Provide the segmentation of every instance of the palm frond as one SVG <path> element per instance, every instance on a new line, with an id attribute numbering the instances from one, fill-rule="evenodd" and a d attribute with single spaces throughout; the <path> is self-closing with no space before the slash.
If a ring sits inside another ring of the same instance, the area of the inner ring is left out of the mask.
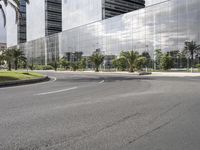
<path id="1" fill-rule="evenodd" d="M 15 19 L 16 23 L 18 23 L 20 15 L 20 11 L 18 6 L 14 5 L 12 2 L 8 1 L 8 2 L 13 9 L 14 9 L 16 14 L 16 18 Z"/>
<path id="2" fill-rule="evenodd" d="M 0 10 L 2 14 L 4 22 L 4 28 L 6 25 L 6 16 L 1 4 L 0 5 Z"/>
<path id="3" fill-rule="evenodd" d="M 14 5 L 15 3 L 18 8 L 20 5 L 20 1 L 18 0 L 12 0 L 14 3 Z M 8 2 L 13 3 L 11 1 Z"/>
<path id="4" fill-rule="evenodd" d="M 16 22 L 17 24 L 21 15 L 19 7 L 20 7 L 20 1 L 18 0 L 11 0 L 13 1 L 9 0 L 0 0 L 1 1 L 3 1 L 3 3 L 6 7 L 8 4 L 15 10 L 16 14 L 16 20 L 15 18 Z M 4 21 L 4 26 L 6 26 L 6 17 L 5 13 L 1 4 L 0 5 L 0 10 L 2 13 Z M 23 0 L 28 4 L 31 2 L 28 0 Z"/>
<path id="5" fill-rule="evenodd" d="M 3 1 L 6 7 L 8 4 L 8 0 L 3 0 Z"/>

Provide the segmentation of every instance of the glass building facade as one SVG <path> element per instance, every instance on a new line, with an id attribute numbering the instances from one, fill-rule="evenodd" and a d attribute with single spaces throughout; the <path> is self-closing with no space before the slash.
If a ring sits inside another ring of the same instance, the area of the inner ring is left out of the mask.
<path id="1" fill-rule="evenodd" d="M 31 3 L 31 5 L 27 5 L 26 11 L 27 11 L 26 17 L 27 21 L 27 41 L 31 41 L 42 37 L 45 37 L 45 27 L 46 29 L 45 20 L 46 22 L 45 17 L 46 13 L 45 12 L 45 0 L 32 0 Z"/>
<path id="2" fill-rule="evenodd" d="M 132 50 L 137 51 L 141 54 L 143 52 L 148 52 L 153 60 L 155 57 L 155 50 L 160 49 L 164 52 L 174 52 L 178 50 L 182 51 L 184 47 L 184 42 L 187 40 L 192 40 L 200 43 L 200 0 L 167 0 L 155 5 L 151 5 L 144 8 L 129 13 L 93 23 L 85 25 L 58 33 L 47 37 L 42 38 L 19 45 L 25 52 L 30 63 L 43 64 L 49 64 L 64 56 L 69 58 L 69 54 L 72 55 L 81 54 L 81 57 L 89 57 L 94 51 L 99 50 L 109 59 L 119 56 L 121 51 L 128 51 Z M 184 67 L 179 61 L 183 61 L 177 56 L 174 56 L 177 61 L 177 66 Z"/>
<path id="3" fill-rule="evenodd" d="M 102 0 L 62 0 L 62 19 L 63 31 L 66 30 L 70 29 L 83 25 L 97 21 L 102 20 Z"/>
<path id="4" fill-rule="evenodd" d="M 63 31 L 74 28 L 79 26 L 84 25 L 98 21 L 109 18 L 119 15 L 136 10 L 145 7 L 145 1 L 143 0 L 62 0 L 62 11 Z"/>
<path id="5" fill-rule="evenodd" d="M 45 11 L 46 15 L 45 16 L 46 22 L 45 20 L 46 26 L 45 35 L 48 36 L 53 34 L 58 33 L 62 31 L 62 0 L 46 0 L 45 4 L 46 6 Z"/>
<path id="6" fill-rule="evenodd" d="M 105 19 L 120 15 L 126 13 L 146 7 L 145 6 L 145 1 L 143 0 L 102 0 L 103 8 L 103 19 Z"/>
<path id="7" fill-rule="evenodd" d="M 26 2 L 23 0 L 18 1 L 20 2 L 20 7 L 19 9 L 21 14 L 19 19 L 18 28 L 18 44 L 21 43 L 25 43 L 26 41 Z"/>

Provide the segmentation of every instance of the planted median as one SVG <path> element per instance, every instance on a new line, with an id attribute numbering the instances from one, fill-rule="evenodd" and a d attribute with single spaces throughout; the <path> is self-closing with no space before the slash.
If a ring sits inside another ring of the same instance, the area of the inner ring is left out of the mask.
<path id="1" fill-rule="evenodd" d="M 26 84 L 35 83 L 45 81 L 49 80 L 48 79 L 48 77 L 38 73 L 32 72 L 22 72 L 10 71 L 12 72 L 8 71 L 0 71 L 0 87 L 8 86 L 12 86 Z"/>

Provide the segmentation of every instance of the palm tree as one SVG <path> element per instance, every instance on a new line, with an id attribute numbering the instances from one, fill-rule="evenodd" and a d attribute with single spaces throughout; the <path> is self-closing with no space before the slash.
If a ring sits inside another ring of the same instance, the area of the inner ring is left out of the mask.
<path id="1" fill-rule="evenodd" d="M 186 41 L 185 43 L 184 52 L 190 56 L 191 58 L 191 67 L 193 67 L 194 54 L 198 54 L 198 52 L 200 49 L 200 45 L 197 45 L 195 41 L 190 41 L 192 42 Z"/>
<path id="2" fill-rule="evenodd" d="M 99 72 L 99 68 L 101 64 L 102 64 L 104 60 L 104 56 L 100 53 L 95 53 L 91 56 L 90 56 L 89 60 L 94 64 L 95 68 L 95 72 Z"/>
<path id="3" fill-rule="evenodd" d="M 8 70 L 11 71 L 13 56 L 13 50 L 12 49 L 8 49 L 3 51 L 1 57 L 2 55 L 3 60 L 5 60 L 8 66 Z"/>
<path id="4" fill-rule="evenodd" d="M 18 64 L 20 61 L 25 62 L 26 62 L 26 58 L 24 52 L 19 49 L 13 49 L 13 53 L 14 65 L 16 71 L 18 68 Z"/>
<path id="5" fill-rule="evenodd" d="M 135 64 L 135 62 L 139 55 L 138 52 L 134 52 L 133 50 L 131 51 L 121 52 L 121 57 L 126 59 L 129 67 L 129 71 L 132 72 L 134 72 Z"/>
<path id="6" fill-rule="evenodd" d="M 16 15 L 16 22 L 17 24 L 20 16 L 20 9 L 19 11 L 20 4 L 20 0 L 0 0 L 0 10 L 3 16 L 4 22 L 4 27 L 6 24 L 6 17 L 5 12 L 3 8 L 3 4 L 6 8 L 9 4 L 15 11 Z M 23 0 L 28 4 L 29 4 L 29 0 Z M 4 3 L 1 3 L 2 2 Z"/>

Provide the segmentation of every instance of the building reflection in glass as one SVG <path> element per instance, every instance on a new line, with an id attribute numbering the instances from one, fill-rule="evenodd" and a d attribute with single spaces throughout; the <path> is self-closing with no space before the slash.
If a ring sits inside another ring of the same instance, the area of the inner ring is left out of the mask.
<path id="1" fill-rule="evenodd" d="M 121 51 L 126 51 L 133 50 L 137 51 L 141 54 L 147 50 L 153 60 L 155 57 L 155 50 L 160 49 L 164 52 L 168 53 L 173 52 L 173 58 L 176 59 L 176 66 L 184 66 L 185 60 L 182 62 L 180 57 L 174 52 L 178 50 L 182 51 L 184 47 L 184 42 L 187 40 L 193 40 L 200 44 L 200 0 L 170 0 L 164 2 L 122 15 L 105 20 L 82 26 L 56 34 L 52 36 L 39 39 L 20 45 L 20 46 L 26 53 L 29 59 L 37 62 L 38 63 L 47 64 L 65 56 L 71 61 L 79 58 L 75 55 L 77 52 L 81 54 L 80 57 L 89 57 L 98 47 L 107 57 L 118 57 Z M 107 66 L 110 66 L 109 62 Z"/>

